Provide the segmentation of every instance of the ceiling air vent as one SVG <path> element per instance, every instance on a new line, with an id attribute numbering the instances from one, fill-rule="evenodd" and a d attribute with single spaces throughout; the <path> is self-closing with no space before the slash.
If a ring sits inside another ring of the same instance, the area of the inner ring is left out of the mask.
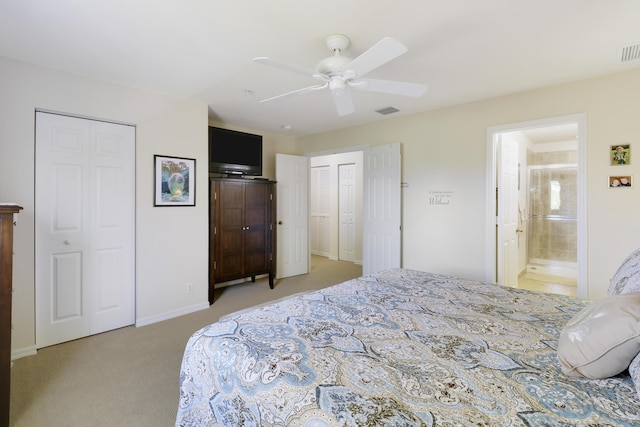
<path id="1" fill-rule="evenodd" d="M 640 44 L 633 45 L 627 46 L 622 49 L 621 56 L 621 62 L 623 63 L 640 59 Z"/>
<path id="2" fill-rule="evenodd" d="M 384 108 L 374 111 L 382 115 L 386 115 L 398 112 L 400 110 L 394 107 L 390 106 L 385 108 Z"/>

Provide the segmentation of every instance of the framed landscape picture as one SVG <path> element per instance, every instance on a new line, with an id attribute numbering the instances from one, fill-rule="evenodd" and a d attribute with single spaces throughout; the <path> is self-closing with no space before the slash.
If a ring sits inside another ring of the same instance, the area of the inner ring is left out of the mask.
<path id="1" fill-rule="evenodd" d="M 168 156 L 154 155 L 154 206 L 195 206 L 195 182 L 196 178 L 195 173 L 196 159 L 174 157 Z"/>

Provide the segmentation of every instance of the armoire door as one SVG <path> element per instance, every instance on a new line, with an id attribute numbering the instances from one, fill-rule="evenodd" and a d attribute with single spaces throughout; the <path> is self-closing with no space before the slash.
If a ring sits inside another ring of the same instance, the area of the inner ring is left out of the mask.
<path id="1" fill-rule="evenodd" d="M 216 282 L 225 281 L 264 273 L 271 270 L 272 240 L 272 200 L 273 184 L 258 182 L 243 182 L 239 180 L 217 180 L 213 186 L 214 210 L 214 214 L 217 219 L 214 224 L 217 242 L 214 249 L 216 262 L 214 278 Z"/>
<path id="2" fill-rule="evenodd" d="M 273 185 L 260 183 L 247 183 L 245 187 L 245 258 L 246 274 L 252 276 L 262 273 L 270 269 L 271 259 L 271 231 L 269 228 L 272 224 L 271 218 L 272 206 L 272 202 L 271 198 Z"/>
<path id="3" fill-rule="evenodd" d="M 135 127 L 41 112 L 36 113 L 36 202 L 35 206 L 36 242 L 36 346 L 43 347 L 133 324 L 135 320 L 135 251 Z"/>
<path id="4" fill-rule="evenodd" d="M 244 200 L 244 183 L 240 181 L 227 181 L 219 180 L 212 187 L 215 213 L 214 218 L 215 236 L 216 242 L 214 251 L 218 252 L 214 256 L 215 261 L 214 274 L 215 282 L 222 282 L 235 279 L 244 275 L 244 217 L 245 213 Z"/>

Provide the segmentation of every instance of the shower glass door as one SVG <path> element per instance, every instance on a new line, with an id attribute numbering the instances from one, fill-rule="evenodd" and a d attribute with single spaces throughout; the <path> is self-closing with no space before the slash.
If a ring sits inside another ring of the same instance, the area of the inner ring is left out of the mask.
<path id="1" fill-rule="evenodd" d="M 549 165 L 529 166 L 529 209 L 528 236 L 528 264 L 537 266 L 566 268 L 573 269 L 577 268 L 577 164 L 561 164 L 559 165 Z"/>

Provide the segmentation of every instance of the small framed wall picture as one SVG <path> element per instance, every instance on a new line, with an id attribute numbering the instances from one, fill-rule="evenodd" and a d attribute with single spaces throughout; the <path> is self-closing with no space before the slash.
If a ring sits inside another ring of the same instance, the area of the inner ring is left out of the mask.
<path id="1" fill-rule="evenodd" d="M 196 178 L 195 171 L 196 159 L 174 157 L 168 156 L 154 155 L 154 206 L 195 206 L 195 184 Z"/>
<path id="2" fill-rule="evenodd" d="M 624 145 L 612 145 L 610 149 L 610 159 L 611 165 L 626 165 L 630 164 L 630 154 L 631 156 L 630 148 L 630 144 Z"/>
<path id="3" fill-rule="evenodd" d="M 609 176 L 608 179 L 608 186 L 611 188 L 627 188 L 632 187 L 632 176 L 628 175 L 623 175 L 625 176 Z"/>

